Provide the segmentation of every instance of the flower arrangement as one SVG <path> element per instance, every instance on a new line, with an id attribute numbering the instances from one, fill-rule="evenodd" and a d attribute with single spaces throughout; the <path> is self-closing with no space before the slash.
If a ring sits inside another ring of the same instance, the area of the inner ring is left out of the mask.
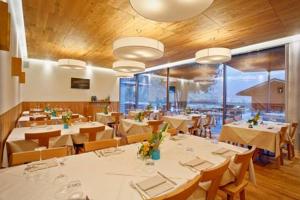
<path id="1" fill-rule="evenodd" d="M 248 123 L 255 125 L 259 124 L 258 123 L 259 118 L 260 120 L 260 111 L 258 111 L 254 117 L 248 120 Z"/>
<path id="2" fill-rule="evenodd" d="M 51 116 L 56 117 L 57 116 L 57 112 L 56 109 L 52 109 L 51 112 Z"/>
<path id="3" fill-rule="evenodd" d="M 151 109 L 152 111 L 153 107 L 151 103 L 147 105 L 146 110 L 150 111 Z"/>
<path id="4" fill-rule="evenodd" d="M 70 123 L 70 121 L 72 117 L 72 113 L 71 112 L 67 112 L 62 115 L 62 119 L 64 126 L 64 128 L 68 128 L 68 127 Z"/>
<path id="5" fill-rule="evenodd" d="M 163 141 L 165 136 L 163 134 L 167 129 L 168 128 L 168 124 L 166 123 L 162 129 L 157 133 L 153 133 L 151 137 L 147 142 L 143 142 L 141 146 L 138 150 L 138 155 L 142 158 L 144 159 L 152 157 L 151 158 L 155 160 L 156 160 L 160 158 L 160 154 L 159 147 L 160 145 Z"/>
<path id="6" fill-rule="evenodd" d="M 140 112 L 135 116 L 135 120 L 139 122 L 142 122 L 144 119 L 144 112 Z"/>
<path id="7" fill-rule="evenodd" d="M 106 114 L 108 114 L 109 106 L 110 105 L 106 105 L 104 108 L 104 114 L 108 115 Z"/>

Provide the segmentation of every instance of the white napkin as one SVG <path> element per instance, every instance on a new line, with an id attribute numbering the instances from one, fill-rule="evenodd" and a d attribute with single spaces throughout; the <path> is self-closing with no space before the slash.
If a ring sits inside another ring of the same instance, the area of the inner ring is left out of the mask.
<path id="1" fill-rule="evenodd" d="M 35 162 L 28 164 L 26 168 L 25 169 L 26 171 L 31 172 L 37 171 L 40 170 L 49 168 L 58 166 L 58 164 L 56 160 L 54 159 L 50 159 L 48 160 L 47 160 Z"/>
<path id="2" fill-rule="evenodd" d="M 236 155 L 238 152 L 236 151 L 224 148 L 221 148 L 211 153 L 215 154 L 220 155 L 226 158 L 231 158 L 231 157 Z"/>
<path id="3" fill-rule="evenodd" d="M 205 160 L 198 158 L 196 158 L 192 160 L 184 163 L 183 164 L 187 166 L 194 167 L 198 166 L 199 165 L 205 163 L 203 162 L 207 162 Z"/>
<path id="4" fill-rule="evenodd" d="M 162 176 L 156 175 L 141 182 L 136 184 L 140 189 L 150 197 L 152 198 L 157 196 L 175 187 L 164 178 Z"/>
<path id="5" fill-rule="evenodd" d="M 223 154 L 229 151 L 230 150 L 225 148 L 221 148 L 217 150 L 211 153 L 215 154 Z"/>

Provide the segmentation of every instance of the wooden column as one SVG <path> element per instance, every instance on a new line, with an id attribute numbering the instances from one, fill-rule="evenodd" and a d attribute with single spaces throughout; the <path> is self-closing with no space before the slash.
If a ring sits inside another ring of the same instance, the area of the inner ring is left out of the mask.
<path id="1" fill-rule="evenodd" d="M 2 50 L 9 51 L 10 47 L 10 15 L 8 11 L 8 4 L 2 1 L 0 1 L 0 50 Z"/>

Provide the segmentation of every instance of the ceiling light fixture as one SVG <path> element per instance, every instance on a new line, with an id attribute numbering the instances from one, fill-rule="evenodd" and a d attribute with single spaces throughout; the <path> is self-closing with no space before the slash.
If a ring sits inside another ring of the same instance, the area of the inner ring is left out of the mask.
<path id="1" fill-rule="evenodd" d="M 116 72 L 130 73 L 134 73 L 141 72 L 145 71 L 145 65 L 144 63 L 130 60 L 118 60 L 120 61 L 115 61 L 113 64 L 113 70 L 118 71 Z"/>
<path id="2" fill-rule="evenodd" d="M 196 62 L 202 64 L 218 64 L 226 62 L 230 60 L 231 60 L 231 50 L 226 48 L 206 48 L 208 49 L 198 50 L 200 51 L 196 52 L 195 57 Z"/>
<path id="3" fill-rule="evenodd" d="M 200 14 L 208 8 L 213 2 L 213 0 L 130 0 L 130 4 L 135 11 L 144 17 L 151 20 L 162 22 L 171 22 L 180 21 L 191 18 Z"/>
<path id="4" fill-rule="evenodd" d="M 113 53 L 117 58 L 122 59 L 136 60 L 143 61 L 148 61 L 157 59 L 162 57 L 164 53 L 164 45 L 159 41 L 154 39 L 143 37 L 124 37 L 114 41 L 113 46 Z"/>
<path id="5" fill-rule="evenodd" d="M 86 67 L 86 62 L 80 60 L 70 59 L 59 59 L 58 62 L 58 66 L 62 67 L 60 68 L 69 69 L 85 69 Z"/>
<path id="6" fill-rule="evenodd" d="M 116 76 L 119 78 L 133 78 L 134 76 L 134 74 L 132 73 L 118 72 L 117 71 Z"/>

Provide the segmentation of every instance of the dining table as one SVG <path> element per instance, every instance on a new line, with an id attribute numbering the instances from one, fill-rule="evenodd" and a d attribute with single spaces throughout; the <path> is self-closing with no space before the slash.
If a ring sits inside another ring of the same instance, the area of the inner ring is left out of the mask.
<path id="1" fill-rule="evenodd" d="M 249 127 L 249 123 L 245 121 L 238 121 L 223 125 L 221 133 L 219 137 L 219 141 L 223 141 L 223 142 L 227 141 L 236 143 L 244 145 L 254 145 L 258 148 L 262 149 L 267 150 L 275 154 L 275 158 L 279 158 L 280 154 L 280 131 L 282 127 L 290 127 L 290 123 L 275 122 L 267 121 L 263 121 L 263 123 L 259 123 L 258 125 L 254 125 Z"/>
<path id="2" fill-rule="evenodd" d="M 41 117 L 46 117 L 47 115 L 39 113 L 36 113 L 32 115 L 24 115 L 20 116 L 20 117 L 17 121 L 17 127 L 23 127 L 30 121 L 30 117 L 36 118 Z M 58 123 L 62 122 L 62 115 L 58 116 L 50 116 L 50 120 L 54 123 Z M 78 114 L 79 116 L 79 120 L 85 119 L 86 118 L 82 115 Z M 73 115 L 77 115 L 75 112 Z"/>
<path id="3" fill-rule="evenodd" d="M 114 123 L 115 122 L 115 118 L 112 115 L 113 112 L 106 113 L 100 112 L 101 113 L 96 113 L 96 121 L 97 121 L 104 124 Z M 121 120 L 123 117 L 124 116 L 120 116 Z"/>
<path id="4" fill-rule="evenodd" d="M 188 129 L 193 125 L 192 116 L 190 115 L 173 115 L 171 116 L 163 116 L 163 120 L 167 123 L 169 124 L 170 128 L 174 128 L 184 133 L 188 133 Z"/>
<path id="5" fill-rule="evenodd" d="M 151 128 L 148 124 L 148 120 L 147 119 L 141 120 L 143 121 L 138 121 L 134 119 L 121 119 L 120 122 L 120 126 L 119 131 L 121 134 L 121 135 L 125 137 L 125 136 L 135 134 L 148 133 L 152 133 L 152 129 Z"/>
<path id="6" fill-rule="evenodd" d="M 56 162 L 57 164 L 47 168 L 33 172 L 28 171 L 33 164 L 26 164 L 14 167 L 6 168 L 0 170 L 0 199 L 11 200 L 19 199 L 26 200 L 70 199 L 75 196 L 78 199 L 85 199 L 96 200 L 100 199 L 111 200 L 125 200 L 123 199 L 137 200 L 149 198 L 147 191 L 141 191 L 139 186 L 146 181 L 153 180 L 154 177 L 162 179 L 169 183 L 172 186 L 166 190 L 161 190 L 155 195 L 160 195 L 174 190 L 196 177 L 201 171 L 220 164 L 225 161 L 226 157 L 213 153 L 224 147 L 237 153 L 242 153 L 248 150 L 248 149 L 221 142 L 217 142 L 199 137 L 188 135 L 182 135 L 175 138 L 167 136 L 160 146 L 161 157 L 159 160 L 143 159 L 136 154 L 141 144 L 134 144 L 121 146 L 114 149 L 117 153 L 104 156 L 97 151 L 53 159 L 51 162 Z M 182 163 L 196 158 L 200 158 L 210 165 L 203 165 L 202 169 L 196 170 L 181 164 Z M 221 183 L 222 186 L 235 180 L 235 177 L 230 168 L 223 175 Z M 251 159 L 249 169 L 250 181 L 255 182 L 255 174 L 252 161 Z M 231 159 L 231 165 L 233 164 L 234 154 L 227 158 Z"/>
<path id="7" fill-rule="evenodd" d="M 80 127 L 81 128 L 90 128 L 99 126 L 103 126 L 105 125 L 99 122 L 78 122 L 71 124 L 68 129 L 64 128 L 63 124 L 53 125 L 43 125 L 31 127 L 28 127 L 14 128 L 11 132 L 7 139 L 3 149 L 2 163 L 2 167 L 7 167 L 8 165 L 8 159 L 6 143 L 18 140 L 25 140 L 25 133 L 37 133 L 53 131 L 57 130 L 61 130 L 61 136 L 54 139 L 49 142 L 49 146 L 52 147 L 59 147 L 64 146 L 73 147 L 73 143 L 71 135 L 75 134 L 79 134 Z M 105 130 L 101 132 L 97 133 L 96 140 L 104 139 L 108 139 L 113 137 L 113 130 L 110 126 L 105 126 Z"/>

